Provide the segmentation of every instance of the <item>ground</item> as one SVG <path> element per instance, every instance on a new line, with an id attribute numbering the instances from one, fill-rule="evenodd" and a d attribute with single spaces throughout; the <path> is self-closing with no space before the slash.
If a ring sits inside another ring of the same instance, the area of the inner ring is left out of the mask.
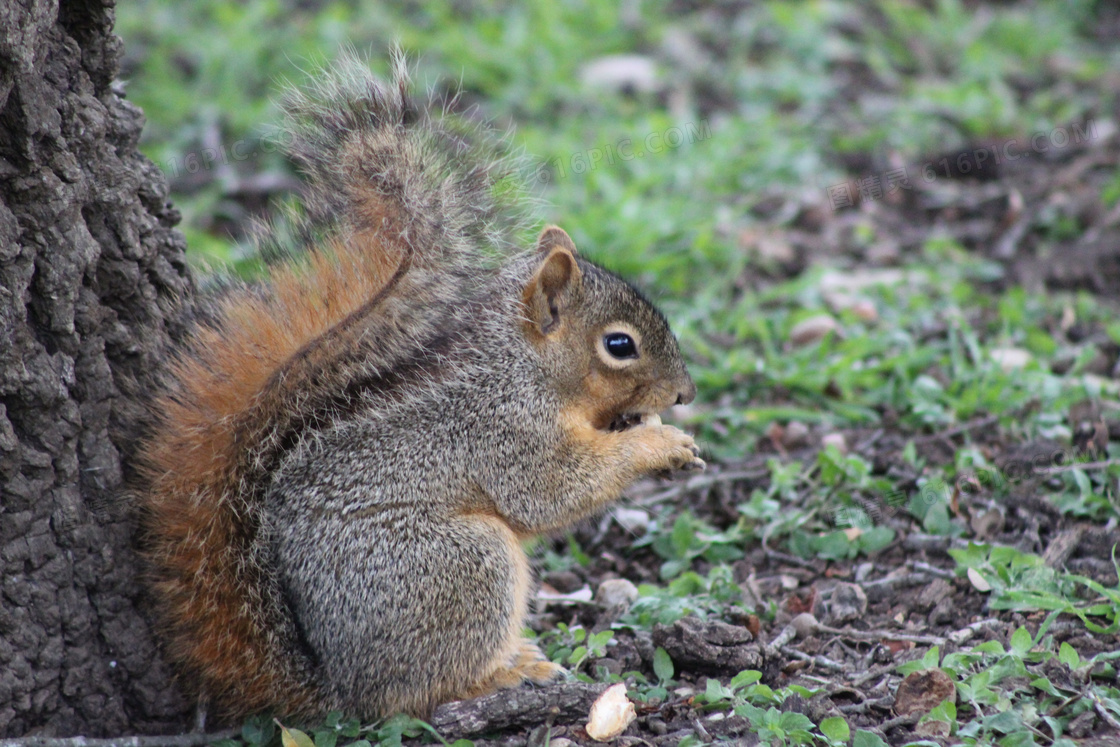
<path id="1" fill-rule="evenodd" d="M 1120 734 L 1120 691 L 1116 684 L 1120 599 L 1113 549 L 1120 540 L 1120 317 L 1120 143 L 1116 125 L 1119 13 L 1103 2 L 639 3 L 608 9 L 590 5 L 417 4 L 404 9 L 317 3 L 204 3 L 190 10 L 151 0 L 120 9 L 132 95 L 153 120 L 145 148 L 170 176 L 195 253 L 252 274 L 257 264 L 243 242 L 248 222 L 297 182 L 273 146 L 282 139 L 267 99 L 278 75 L 299 79 L 300 56 L 333 55 L 340 41 L 381 49 L 394 37 L 419 59 L 418 78 L 461 83 L 460 109 L 513 128 L 544 201 L 543 217 L 566 227 L 582 250 L 637 281 L 667 310 L 699 388 L 698 400 L 671 417 L 697 435 L 711 466 L 705 474 L 639 484 L 611 513 L 531 549 L 542 586 L 531 627 L 547 654 L 574 672 L 558 714 L 536 699 L 521 716 L 467 730 L 462 711 L 436 713 L 436 729 L 483 744 L 587 744 L 585 709 L 595 691 L 572 684 L 624 682 L 638 713 L 619 744 L 818 743 L 1115 744 Z M 414 721 L 364 726 L 334 718 L 301 728 L 322 747 L 363 739 L 388 744 L 431 737 Z M 271 721 L 253 720 L 240 736 L 252 745 L 280 738 Z"/>

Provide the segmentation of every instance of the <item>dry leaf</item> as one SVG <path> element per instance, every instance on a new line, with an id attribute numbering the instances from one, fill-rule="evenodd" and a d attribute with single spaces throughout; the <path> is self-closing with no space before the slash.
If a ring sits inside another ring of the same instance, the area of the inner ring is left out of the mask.
<path id="1" fill-rule="evenodd" d="M 952 678 L 939 668 L 910 673 L 900 684 L 895 694 L 894 710 L 897 715 L 902 716 L 917 714 L 924 716 L 945 700 L 956 701 L 956 689 Z"/>
<path id="2" fill-rule="evenodd" d="M 627 697 L 625 685 L 620 683 L 610 687 L 595 701 L 590 710 L 589 719 L 585 728 L 588 735 L 594 740 L 603 742 L 612 740 L 620 735 L 636 717 L 633 705 Z"/>

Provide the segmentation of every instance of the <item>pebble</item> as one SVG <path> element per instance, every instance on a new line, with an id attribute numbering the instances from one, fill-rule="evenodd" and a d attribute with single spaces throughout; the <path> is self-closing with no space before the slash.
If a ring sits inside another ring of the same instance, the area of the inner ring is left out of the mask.
<path id="1" fill-rule="evenodd" d="M 834 432 L 824 435 L 821 440 L 821 447 L 825 448 L 830 445 L 834 445 L 842 455 L 848 454 L 848 446 L 846 438 L 843 434 Z"/>
<path id="2" fill-rule="evenodd" d="M 802 639 L 810 637 L 815 634 L 819 627 L 819 623 L 815 617 L 809 613 L 800 613 L 792 619 L 790 624 L 793 625 L 794 629 L 797 633 L 798 637 Z"/>
<path id="3" fill-rule="evenodd" d="M 836 624 L 853 620 L 863 617 L 866 613 L 868 602 L 866 594 L 862 588 L 856 584 L 842 582 L 835 585 L 829 605 L 829 617 L 831 623 Z"/>
<path id="4" fill-rule="evenodd" d="M 1025 350 L 1013 348 L 999 348 L 988 351 L 992 359 L 1005 373 L 1024 368 L 1031 360 L 1031 354 Z"/>
<path id="5" fill-rule="evenodd" d="M 858 300 L 851 306 L 851 310 L 856 317 L 866 322 L 873 322 L 878 321 L 879 316 L 875 304 L 869 300 Z"/>
<path id="6" fill-rule="evenodd" d="M 792 420 L 784 428 L 781 438 L 782 445 L 787 449 L 797 449 L 807 444 L 810 431 L 809 427 L 800 421 Z"/>
<path id="7" fill-rule="evenodd" d="M 604 607 L 611 608 L 618 606 L 628 607 L 640 597 L 637 587 L 627 579 L 608 579 L 599 585 L 595 599 Z"/>
<path id="8" fill-rule="evenodd" d="M 640 535 L 645 534 L 648 530 L 651 520 L 649 512 L 643 509 L 637 508 L 619 507 L 612 510 L 612 515 L 621 527 L 629 532 Z"/>
<path id="9" fill-rule="evenodd" d="M 633 91 L 643 93 L 655 92 L 659 86 L 659 78 L 655 62 L 651 57 L 629 54 L 619 54 L 602 57 L 585 64 L 580 72 L 581 80 L 586 86 L 621 91 Z"/>

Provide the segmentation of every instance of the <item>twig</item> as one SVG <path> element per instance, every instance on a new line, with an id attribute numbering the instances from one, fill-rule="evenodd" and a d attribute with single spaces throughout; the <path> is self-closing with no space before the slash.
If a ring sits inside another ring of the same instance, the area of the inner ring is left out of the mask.
<path id="1" fill-rule="evenodd" d="M 920 718 L 920 714 L 908 714 L 910 715 L 898 716 L 882 723 L 878 728 L 884 733 L 894 728 L 901 726 L 909 726 L 915 724 Z"/>
<path id="2" fill-rule="evenodd" d="M 1035 468 L 1034 472 L 1040 474 L 1056 474 L 1076 469 L 1087 470 L 1103 469 L 1120 464 L 1120 459 L 1110 459 L 1094 462 L 1074 463 L 1051 467 L 1041 467 Z"/>
<path id="3" fill-rule="evenodd" d="M 940 432 L 919 437 L 914 439 L 914 444 L 925 443 L 948 438 L 973 430 L 998 423 L 999 417 L 994 415 L 990 415 L 970 422 L 964 423 Z"/>
<path id="4" fill-rule="evenodd" d="M 866 682 L 880 676 L 891 673 L 899 666 L 895 661 L 869 670 L 855 678 L 849 680 L 850 684 L 857 687 L 861 686 Z"/>
<path id="5" fill-rule="evenodd" d="M 178 735 L 148 736 L 133 736 L 109 738 L 90 738 L 81 736 L 60 738 L 53 737 L 35 736 L 7 739 L 0 739 L 0 747 L 196 747 L 235 737 L 241 733 L 241 729 L 230 729 L 212 733 L 197 733 Z"/>
<path id="6" fill-rule="evenodd" d="M 798 634 L 797 626 L 790 623 L 785 626 L 773 640 L 769 644 L 769 648 L 779 648 L 783 647 L 791 641 L 797 638 Z"/>
<path id="7" fill-rule="evenodd" d="M 1003 624 L 1000 620 L 993 618 L 988 618 L 971 624 L 961 629 L 949 634 L 948 639 L 955 644 L 959 645 L 970 639 L 977 633 L 985 629 L 997 627 Z"/>
<path id="8" fill-rule="evenodd" d="M 818 631 L 858 640 L 877 640 L 882 639 L 911 642 L 929 645 L 944 645 L 948 640 L 938 636 L 917 635 L 878 630 L 865 631 L 836 628 L 820 625 Z"/>
<path id="9" fill-rule="evenodd" d="M 811 655 L 800 651 L 788 645 L 780 646 L 780 651 L 787 656 L 812 663 L 826 669 L 840 672 L 845 671 L 846 667 L 840 663 L 820 655 Z"/>
<path id="10" fill-rule="evenodd" d="M 894 701 L 893 696 L 885 696 L 874 700 L 866 699 L 858 703 L 840 705 L 836 707 L 841 713 L 850 714 L 861 714 L 869 712 L 872 709 L 878 709 L 889 710 Z"/>
<path id="11" fill-rule="evenodd" d="M 871 630 L 865 631 L 831 627 L 826 625 L 819 625 L 817 631 L 839 636 L 859 640 L 890 640 L 910 642 L 927 645 L 943 646 L 950 642 L 960 644 L 967 640 L 981 630 L 1003 624 L 998 620 L 993 618 L 979 621 L 945 636 L 920 635 L 880 630 Z"/>
<path id="12" fill-rule="evenodd" d="M 766 476 L 770 471 L 766 468 L 748 470 L 693 477 L 681 484 L 668 489 L 634 501 L 636 505 L 644 506 L 653 505 L 669 501 L 691 491 L 723 483 L 747 479 L 752 479 Z"/>
<path id="13" fill-rule="evenodd" d="M 1094 709 L 1100 717 L 1114 729 L 1118 732 L 1120 732 L 1120 722 L 1108 712 L 1099 698 L 1094 695 L 1092 698 Z"/>
<path id="14" fill-rule="evenodd" d="M 711 742 L 712 738 L 710 734 L 703 725 L 698 718 L 693 717 L 691 721 L 694 729 L 703 742 Z"/>
<path id="15" fill-rule="evenodd" d="M 764 540 L 761 545 L 768 559 L 773 560 L 807 569 L 819 574 L 819 571 L 812 562 L 793 555 L 771 549 Z"/>
<path id="16" fill-rule="evenodd" d="M 948 580 L 953 580 L 957 577 L 954 572 L 934 566 L 922 561 L 915 561 L 912 565 L 916 571 L 924 572 L 936 577 Z"/>
<path id="17" fill-rule="evenodd" d="M 873 590 L 881 591 L 896 586 L 914 586 L 929 583 L 931 579 L 928 575 L 918 572 L 895 576 L 889 575 L 882 578 L 869 581 L 860 582 L 860 586 L 867 592 Z"/>

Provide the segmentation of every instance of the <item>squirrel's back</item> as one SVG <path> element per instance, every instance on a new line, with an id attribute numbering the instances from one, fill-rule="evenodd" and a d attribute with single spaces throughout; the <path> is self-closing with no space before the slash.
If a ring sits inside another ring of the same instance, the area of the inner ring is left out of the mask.
<path id="1" fill-rule="evenodd" d="M 290 153 L 308 177 L 307 218 L 298 233 L 311 237 L 310 248 L 270 274 L 266 284 L 229 291 L 169 368 L 167 390 L 154 402 L 154 427 L 141 452 L 140 496 L 144 543 L 156 592 L 156 611 L 166 627 L 169 651 L 205 697 L 232 716 L 274 707 L 286 712 L 319 711 L 311 657 L 305 655 L 278 583 L 256 542 L 263 492 L 280 456 L 307 428 L 331 419 L 364 389 L 381 386 L 404 366 L 431 359 L 469 312 L 470 300 L 484 291 L 496 273 L 486 254 L 508 261 L 518 250 L 524 202 L 500 142 L 483 129 L 456 128 L 409 104 L 404 62 L 397 56 L 392 84 L 380 83 L 352 58 L 322 76 L 309 94 L 291 94 L 285 103 L 295 140 Z"/>

